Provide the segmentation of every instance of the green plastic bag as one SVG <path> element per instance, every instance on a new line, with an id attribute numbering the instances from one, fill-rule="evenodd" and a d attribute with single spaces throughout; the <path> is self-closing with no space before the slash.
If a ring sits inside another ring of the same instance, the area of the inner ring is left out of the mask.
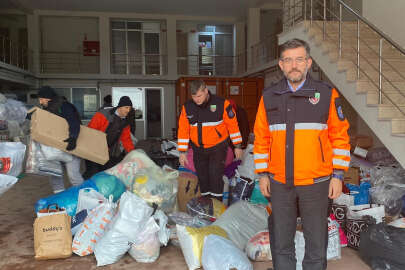
<path id="1" fill-rule="evenodd" d="M 259 181 L 257 180 L 255 180 L 255 184 L 250 200 L 251 203 L 256 204 L 262 204 L 266 205 L 268 204 L 268 200 L 264 197 L 260 190 L 259 183 Z"/>

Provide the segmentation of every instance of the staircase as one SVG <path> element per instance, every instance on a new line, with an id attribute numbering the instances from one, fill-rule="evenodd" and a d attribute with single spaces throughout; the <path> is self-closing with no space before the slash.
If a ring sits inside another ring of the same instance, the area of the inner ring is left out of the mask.
<path id="1" fill-rule="evenodd" d="M 405 55 L 385 40 L 380 41 L 381 36 L 365 23 L 354 21 L 341 22 L 341 53 L 339 53 L 339 21 L 305 20 L 303 15 L 300 22 L 295 21 L 292 27 L 282 33 L 279 37 L 279 45 L 292 38 L 299 38 L 308 42 L 311 49 L 311 56 L 327 76 L 336 86 L 340 92 L 348 101 L 403 167 L 405 168 Z M 381 78 L 379 73 L 380 64 L 380 49 L 381 51 Z M 360 39 L 358 39 L 358 26 L 359 34 Z M 381 93 L 379 90 L 381 83 Z"/>

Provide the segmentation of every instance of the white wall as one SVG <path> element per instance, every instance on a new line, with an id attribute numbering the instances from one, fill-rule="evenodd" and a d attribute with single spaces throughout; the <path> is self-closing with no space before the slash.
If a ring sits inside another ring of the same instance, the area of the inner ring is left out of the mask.
<path id="1" fill-rule="evenodd" d="M 365 17 L 374 24 L 395 41 L 403 48 L 405 48 L 405 35 L 403 29 L 403 20 L 405 8 L 405 0 L 392 0 L 388 1 L 376 0 L 367 0 L 363 2 L 363 16 Z"/>
<path id="2" fill-rule="evenodd" d="M 98 17 L 75 17 L 53 16 L 40 16 L 41 42 L 41 47 L 43 52 L 82 52 L 83 42 L 86 36 L 89 41 L 99 41 L 99 34 Z"/>

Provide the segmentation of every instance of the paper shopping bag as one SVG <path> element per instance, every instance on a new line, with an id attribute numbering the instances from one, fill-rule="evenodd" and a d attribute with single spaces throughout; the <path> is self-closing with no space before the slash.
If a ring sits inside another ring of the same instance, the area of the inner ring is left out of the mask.
<path id="1" fill-rule="evenodd" d="M 51 211 L 48 209 L 44 209 L 48 213 L 39 213 L 34 223 L 34 239 L 35 259 L 40 260 L 66 258 L 72 256 L 72 246 L 71 223 L 71 218 L 67 215 L 66 211 L 56 208 L 56 210 Z"/>

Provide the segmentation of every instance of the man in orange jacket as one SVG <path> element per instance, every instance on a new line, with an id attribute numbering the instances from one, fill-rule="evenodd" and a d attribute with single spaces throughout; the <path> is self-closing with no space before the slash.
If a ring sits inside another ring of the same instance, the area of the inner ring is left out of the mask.
<path id="1" fill-rule="evenodd" d="M 220 200 L 222 199 L 223 189 L 223 176 L 229 137 L 235 147 L 235 155 L 238 160 L 242 155 L 242 151 L 241 147 L 242 139 L 238 126 L 236 114 L 231 105 L 226 99 L 217 96 L 210 93 L 202 80 L 191 81 L 190 88 L 192 99 L 186 102 L 183 106 L 179 120 L 178 137 L 178 149 L 180 153 L 179 159 L 180 165 L 184 166 L 187 161 L 187 151 L 190 144 L 193 149 L 193 159 L 199 181 L 200 188 L 202 196 L 212 196 Z"/>
<path id="2" fill-rule="evenodd" d="M 121 150 L 121 144 L 125 151 L 127 153 L 135 149 L 130 134 L 130 125 L 128 121 L 127 116 L 132 107 L 132 102 L 128 96 L 124 96 L 120 98 L 117 107 L 102 109 L 94 115 L 88 125 L 88 127 L 99 130 L 106 133 L 107 137 L 107 143 L 109 150 L 109 160 L 104 166 L 87 160 L 86 163 L 87 169 L 84 175 L 86 179 L 98 172 L 111 168 L 121 161 L 125 155 Z"/>
<path id="3" fill-rule="evenodd" d="M 298 39 L 292 39 L 282 46 L 279 65 L 285 77 L 277 83 L 264 89 L 256 117 L 254 130 L 255 138 L 254 149 L 255 171 L 260 177 L 260 188 L 263 195 L 271 197 L 272 207 L 272 214 L 269 218 L 269 228 L 271 240 L 271 248 L 274 270 L 296 269 L 294 238 L 296 229 L 297 207 L 297 199 L 302 220 L 305 240 L 305 256 L 302 264 L 304 270 L 325 270 L 327 265 L 326 256 L 328 237 L 327 222 L 328 198 L 333 199 L 340 196 L 342 190 L 343 172 L 349 168 L 350 156 L 349 137 L 347 133 L 349 125 L 342 111 L 341 99 L 336 89 L 321 81 L 316 81 L 307 74 L 311 66 L 310 49 L 306 42 Z"/>

